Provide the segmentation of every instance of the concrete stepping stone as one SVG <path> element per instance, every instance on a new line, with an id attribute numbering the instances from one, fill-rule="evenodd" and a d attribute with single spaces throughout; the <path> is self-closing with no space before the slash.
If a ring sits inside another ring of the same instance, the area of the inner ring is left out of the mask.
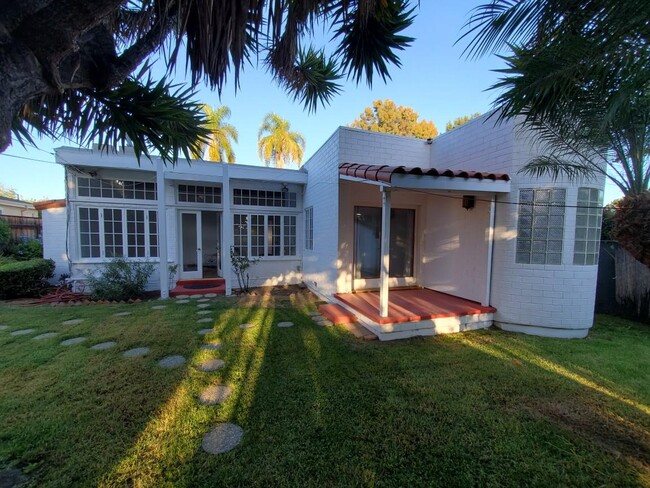
<path id="1" fill-rule="evenodd" d="M 179 367 L 186 363 L 186 359 L 181 355 L 171 355 L 165 357 L 158 361 L 158 365 L 161 367 L 170 369 Z"/>
<path id="2" fill-rule="evenodd" d="M 308 315 L 311 317 L 316 317 L 321 316 L 321 313 L 317 311 L 313 312 L 309 312 Z"/>
<path id="3" fill-rule="evenodd" d="M 150 349 L 149 347 L 137 347 L 139 348 L 134 348 L 126 351 L 122 353 L 123 357 L 130 358 L 143 356 L 149 353 Z"/>
<path id="4" fill-rule="evenodd" d="M 223 345 L 219 343 L 210 343 L 202 345 L 200 349 L 205 350 L 217 350 L 222 349 Z"/>
<path id="5" fill-rule="evenodd" d="M 204 435 L 202 442 L 202 449 L 209 454 L 215 455 L 227 452 L 235 448 L 240 443 L 244 433 L 243 429 L 238 425 L 230 423 L 220 423 L 213 430 Z"/>
<path id="6" fill-rule="evenodd" d="M 202 329 L 197 332 L 200 335 L 206 335 L 211 333 L 214 332 L 214 329 L 210 328 L 211 329 Z"/>
<path id="7" fill-rule="evenodd" d="M 320 326 L 325 326 L 327 327 L 335 325 L 330 321 L 326 319 L 323 320 L 315 323 Z"/>
<path id="8" fill-rule="evenodd" d="M 255 324 L 247 323 L 245 323 L 238 326 L 242 329 L 249 329 L 255 327 Z"/>
<path id="9" fill-rule="evenodd" d="M 203 298 L 203 294 L 197 294 L 195 295 L 190 295 L 189 298 L 195 300 L 202 298 Z"/>
<path id="10" fill-rule="evenodd" d="M 10 327 L 9 326 L 4 324 L 0 324 L 0 331 L 6 330 Z"/>
<path id="11" fill-rule="evenodd" d="M 85 337 L 77 337 L 65 340 L 60 343 L 61 346 L 67 346 L 76 345 L 81 343 L 87 340 L 87 338 Z"/>
<path id="12" fill-rule="evenodd" d="M 31 334 L 35 332 L 36 330 L 37 329 L 29 328 L 31 329 L 26 329 L 16 330 L 10 333 L 11 336 L 19 336 Z"/>
<path id="13" fill-rule="evenodd" d="M 127 316 L 132 315 L 132 312 L 120 312 L 113 314 L 113 316 L 118 317 L 123 317 Z"/>
<path id="14" fill-rule="evenodd" d="M 161 310 L 166 308 L 168 306 L 164 305 L 158 305 L 150 307 L 152 308 L 150 309 L 154 310 Z"/>
<path id="15" fill-rule="evenodd" d="M 199 371 L 206 372 L 210 372 L 215 371 L 219 369 L 225 365 L 224 361 L 220 359 L 210 359 L 200 362 L 196 367 Z"/>
<path id="16" fill-rule="evenodd" d="M 212 318 L 202 318 L 197 320 L 197 323 L 209 323 L 213 322 L 214 319 Z"/>
<path id="17" fill-rule="evenodd" d="M 208 298 L 201 298 L 196 301 L 198 302 L 208 302 L 211 300 Z"/>
<path id="18" fill-rule="evenodd" d="M 206 405 L 214 405 L 219 404 L 225 401 L 230 395 L 232 391 L 231 388 L 225 385 L 212 385 L 202 390 L 199 395 L 199 400 L 201 404 Z"/>
<path id="19" fill-rule="evenodd" d="M 59 335 L 59 333 L 55 332 L 47 332 L 49 333 L 44 333 L 36 336 L 31 339 L 36 340 L 43 340 L 47 339 L 52 338 Z"/>
<path id="20" fill-rule="evenodd" d="M 190 300 L 186 299 L 182 299 L 180 300 L 176 300 L 176 303 L 181 304 L 186 304 L 190 302 Z"/>
<path id="21" fill-rule="evenodd" d="M 216 298 L 217 296 L 217 294 L 215 293 L 209 293 L 204 295 L 205 298 Z"/>
<path id="22" fill-rule="evenodd" d="M 198 313 L 196 314 L 201 315 L 206 315 L 211 314 L 214 312 L 211 310 L 200 310 L 196 312 Z"/>
<path id="23" fill-rule="evenodd" d="M 77 325 L 83 322 L 85 320 L 83 319 L 70 319 L 72 320 L 67 320 L 63 322 L 62 321 L 62 325 Z"/>
<path id="24" fill-rule="evenodd" d="M 177 295 L 176 298 L 177 300 L 188 299 L 189 297 L 189 295 Z"/>
<path id="25" fill-rule="evenodd" d="M 113 341 L 106 341 L 108 342 L 99 343 L 94 345 L 89 348 L 92 350 L 101 351 L 113 348 L 117 345 L 117 342 Z"/>
<path id="26" fill-rule="evenodd" d="M 279 322 L 277 325 L 277 327 L 286 328 L 291 327 L 295 324 L 292 322 L 287 321 L 283 322 Z"/>
<path id="27" fill-rule="evenodd" d="M 202 303 L 197 305 L 198 308 L 206 308 L 210 307 L 210 304 L 204 303 Z"/>

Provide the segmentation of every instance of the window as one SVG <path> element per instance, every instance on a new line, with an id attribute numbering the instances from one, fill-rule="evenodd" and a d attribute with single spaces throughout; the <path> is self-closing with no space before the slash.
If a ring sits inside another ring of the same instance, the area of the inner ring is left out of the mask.
<path id="1" fill-rule="evenodd" d="M 290 207 L 295 208 L 297 205 L 297 193 L 286 191 L 271 191 L 263 190 L 241 189 L 235 188 L 233 191 L 233 205 L 255 206 L 278 207 Z"/>
<path id="2" fill-rule="evenodd" d="M 238 255 L 256 257 L 267 257 L 296 256 L 297 216 L 264 215 L 260 214 L 234 214 L 234 250 Z"/>
<path id="3" fill-rule="evenodd" d="M 573 265 L 596 265 L 598 261 L 599 245 L 602 216 L 603 192 L 597 189 L 583 187 L 585 188 L 579 188 L 578 193 L 575 238 L 574 258 Z"/>
<path id="4" fill-rule="evenodd" d="M 516 262 L 524 264 L 561 264 L 562 254 L 566 189 L 521 189 L 519 195 L 519 209 L 516 248 Z"/>
<path id="5" fill-rule="evenodd" d="M 305 209 L 305 249 L 310 250 L 314 250 L 313 233 L 313 207 L 309 207 Z"/>
<path id="6" fill-rule="evenodd" d="M 181 202 L 201 203 L 216 204 L 221 204 L 221 187 L 209 186 L 183 185 L 178 185 L 178 201 Z"/>
<path id="7" fill-rule="evenodd" d="M 109 208 L 79 208 L 79 229 L 80 257 L 85 258 L 107 258 L 124 257 L 137 258 L 158 257 L 157 212 L 152 210 Z"/>
<path id="8" fill-rule="evenodd" d="M 157 194 L 156 183 L 152 182 L 148 182 L 124 180 L 115 180 L 81 177 L 77 177 L 77 186 L 78 196 L 83 197 L 99 198 L 122 199 L 149 200 L 157 200 Z"/>

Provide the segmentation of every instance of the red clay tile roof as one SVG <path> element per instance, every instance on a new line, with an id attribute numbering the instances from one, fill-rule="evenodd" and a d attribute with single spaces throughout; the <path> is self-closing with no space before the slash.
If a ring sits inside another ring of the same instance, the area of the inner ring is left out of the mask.
<path id="1" fill-rule="evenodd" d="M 453 170 L 449 169 L 443 170 L 432 168 L 408 167 L 402 166 L 372 165 L 353 163 L 343 163 L 339 165 L 339 175 L 348 176 L 387 183 L 391 183 L 391 179 L 394 174 L 403 174 L 423 176 L 431 176 L 436 177 L 440 176 L 451 177 L 472 178 L 481 180 L 486 179 L 494 180 L 511 181 L 508 174 L 481 172 L 473 171 Z"/>

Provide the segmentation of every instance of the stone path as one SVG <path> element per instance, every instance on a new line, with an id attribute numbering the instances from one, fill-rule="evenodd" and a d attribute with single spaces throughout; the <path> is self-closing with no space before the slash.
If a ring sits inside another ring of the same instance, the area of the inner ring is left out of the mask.
<path id="1" fill-rule="evenodd" d="M 208 298 L 201 298 L 196 301 L 198 302 L 208 302 L 211 300 Z"/>
<path id="2" fill-rule="evenodd" d="M 320 312 L 316 311 L 314 312 L 309 312 L 308 316 L 309 315 L 311 317 L 318 317 L 322 316 Z"/>
<path id="3" fill-rule="evenodd" d="M 196 312 L 198 313 L 196 314 L 200 315 L 204 315 L 211 314 L 214 312 L 210 310 L 200 310 Z"/>
<path id="4" fill-rule="evenodd" d="M 36 330 L 37 329 L 29 328 L 31 329 L 26 329 L 16 330 L 10 333 L 11 336 L 18 336 L 27 335 L 35 332 Z"/>
<path id="5" fill-rule="evenodd" d="M 176 300 L 176 303 L 181 304 L 186 304 L 190 302 L 190 300 L 186 299 L 182 299 L 180 300 Z"/>
<path id="6" fill-rule="evenodd" d="M 108 342 L 99 343 L 94 345 L 89 348 L 92 350 L 101 351 L 113 348 L 117 345 L 117 343 L 113 341 L 106 341 Z"/>
<path id="7" fill-rule="evenodd" d="M 203 295 L 201 294 L 195 294 L 197 295 L 192 295 L 188 298 L 195 299 L 199 299 L 203 298 Z"/>
<path id="8" fill-rule="evenodd" d="M 4 324 L 0 324 L 0 331 L 6 330 L 10 327 L 9 326 Z"/>
<path id="9" fill-rule="evenodd" d="M 332 322 L 325 317 L 319 314 L 318 316 L 313 316 L 313 320 L 317 325 L 324 326 L 332 326 L 334 322 Z"/>
<path id="10" fill-rule="evenodd" d="M 189 295 L 177 295 L 176 298 L 178 300 L 182 299 L 186 299 L 189 298 Z"/>
<path id="11" fill-rule="evenodd" d="M 129 316 L 133 313 L 131 312 L 119 312 L 112 315 L 116 317 L 122 317 Z"/>
<path id="12" fill-rule="evenodd" d="M 83 319 L 70 319 L 72 320 L 67 320 L 63 322 L 62 321 L 62 325 L 77 325 L 83 322 L 85 320 Z"/>
<path id="13" fill-rule="evenodd" d="M 122 353 L 123 357 L 130 358 L 136 357 L 143 356 L 149 353 L 150 349 L 149 347 L 138 347 L 140 348 L 136 348 L 128 350 Z"/>
<path id="14" fill-rule="evenodd" d="M 217 294 L 215 293 L 209 293 L 204 295 L 205 298 L 216 298 L 217 296 Z"/>
<path id="15" fill-rule="evenodd" d="M 215 330 L 211 328 L 209 329 L 202 329 L 197 332 L 200 335 L 206 335 L 211 333 Z"/>
<path id="16" fill-rule="evenodd" d="M 247 323 L 243 324 L 242 323 L 239 327 L 242 329 L 249 329 L 255 327 L 255 324 Z"/>
<path id="17" fill-rule="evenodd" d="M 227 452 L 235 448 L 241 441 L 244 432 L 242 428 L 237 425 L 230 423 L 222 423 L 217 425 L 214 429 L 205 435 L 202 441 L 202 447 L 205 452 L 211 454 L 219 454 Z"/>
<path id="18" fill-rule="evenodd" d="M 223 346 L 222 344 L 218 343 L 209 343 L 201 346 L 201 349 L 204 350 L 218 350 L 222 348 Z"/>
<path id="19" fill-rule="evenodd" d="M 209 323 L 213 322 L 214 319 L 212 318 L 202 318 L 197 320 L 197 323 Z"/>
<path id="20" fill-rule="evenodd" d="M 47 339 L 52 338 L 59 335 L 59 333 L 55 332 L 48 332 L 36 336 L 31 339 L 36 340 L 43 340 Z"/>
<path id="21" fill-rule="evenodd" d="M 210 307 L 210 304 L 206 303 L 202 303 L 197 305 L 197 308 L 206 308 Z"/>
<path id="22" fill-rule="evenodd" d="M 219 369 L 225 365 L 224 361 L 220 359 L 209 359 L 203 361 L 197 365 L 197 370 L 204 372 L 210 372 L 215 371 Z"/>
<path id="23" fill-rule="evenodd" d="M 185 364 L 186 360 L 183 356 L 179 355 L 171 355 L 165 357 L 158 361 L 158 365 L 164 368 L 168 368 L 169 369 L 179 367 Z"/>
<path id="24" fill-rule="evenodd" d="M 71 339 L 64 340 L 59 344 L 62 346 L 69 346 L 79 344 L 87 340 L 87 339 L 88 338 L 80 336 L 82 337 L 69 338 Z"/>
<path id="25" fill-rule="evenodd" d="M 150 309 L 154 310 L 161 310 L 166 308 L 168 306 L 164 305 L 158 305 L 150 307 L 152 308 Z"/>
<path id="26" fill-rule="evenodd" d="M 284 328 L 292 327 L 294 324 L 293 322 L 284 321 L 286 322 L 279 322 L 277 325 L 277 327 Z"/>
<path id="27" fill-rule="evenodd" d="M 206 405 L 212 405 L 219 404 L 226 400 L 232 391 L 230 387 L 223 385 L 212 385 L 202 390 L 199 395 L 199 400 L 201 404 Z"/>

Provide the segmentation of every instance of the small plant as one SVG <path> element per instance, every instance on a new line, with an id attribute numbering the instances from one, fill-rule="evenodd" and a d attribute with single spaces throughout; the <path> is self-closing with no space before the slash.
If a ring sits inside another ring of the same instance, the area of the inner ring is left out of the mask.
<path id="1" fill-rule="evenodd" d="M 259 261 L 259 258 L 251 259 L 247 256 L 238 255 L 235 251 L 234 247 L 230 247 L 230 254 L 233 271 L 237 276 L 239 287 L 242 291 L 248 293 L 250 290 L 249 286 L 250 278 L 249 274 L 247 271 L 252 265 Z"/>
<path id="2" fill-rule="evenodd" d="M 178 269 L 178 265 L 179 264 L 175 263 L 168 266 L 169 278 L 169 284 L 168 282 L 169 289 L 173 289 L 175 282 L 175 277 L 177 273 Z"/>
<path id="3" fill-rule="evenodd" d="M 103 266 L 103 268 L 98 276 L 88 273 L 87 278 L 92 291 L 92 299 L 99 300 L 122 301 L 141 297 L 144 293 L 146 285 L 150 277 L 154 270 L 154 264 L 150 263 L 132 262 L 126 260 L 122 258 L 116 258 Z"/>

